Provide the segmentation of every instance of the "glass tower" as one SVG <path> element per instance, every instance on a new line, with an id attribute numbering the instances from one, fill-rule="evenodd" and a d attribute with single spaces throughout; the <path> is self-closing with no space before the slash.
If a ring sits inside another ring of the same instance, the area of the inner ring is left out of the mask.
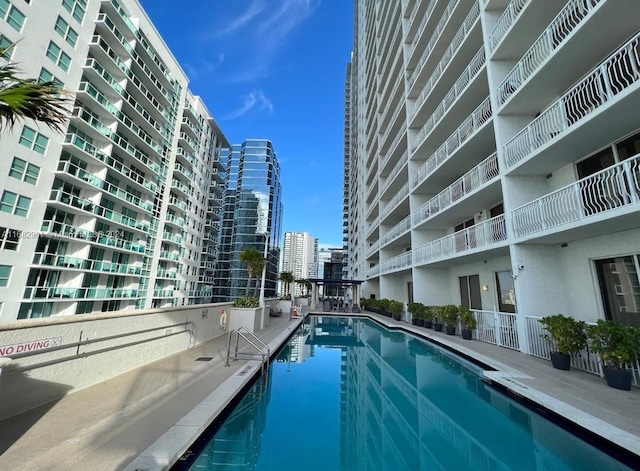
<path id="1" fill-rule="evenodd" d="M 280 255 L 280 245 L 282 218 L 280 167 L 272 143 L 264 139 L 249 139 L 240 144 L 233 145 L 223 156 L 227 159 L 226 191 L 225 195 L 219 259 L 215 274 L 214 302 L 223 302 L 244 296 L 249 282 L 246 264 L 240 260 L 240 255 L 243 250 L 253 248 L 268 255 L 265 289 L 265 297 L 275 297 Z M 259 296 L 260 274 L 256 274 L 249 287 L 249 295 Z"/>

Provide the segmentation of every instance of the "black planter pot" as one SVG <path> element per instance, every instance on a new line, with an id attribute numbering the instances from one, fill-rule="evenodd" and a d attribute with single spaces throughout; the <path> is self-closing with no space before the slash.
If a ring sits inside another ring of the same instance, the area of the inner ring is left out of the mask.
<path id="1" fill-rule="evenodd" d="M 472 338 L 472 330 L 463 328 L 461 332 L 462 334 L 462 338 L 466 340 L 471 340 Z"/>
<path id="2" fill-rule="evenodd" d="M 564 354 L 556 352 L 551 352 L 551 361 L 554 368 L 562 370 L 570 370 L 570 360 L 571 358 L 569 354 Z"/>
<path id="3" fill-rule="evenodd" d="M 424 327 L 429 329 L 433 328 L 433 322 L 431 321 L 423 321 L 424 325 L 423 325 Z"/>
<path id="4" fill-rule="evenodd" d="M 417 325 L 421 327 L 425 326 L 424 325 L 424 320 L 422 319 L 418 319 L 417 321 Z"/>
<path id="5" fill-rule="evenodd" d="M 412 325 L 416 325 L 417 327 L 418 323 L 418 319 L 414 318 L 412 318 Z"/>
<path id="6" fill-rule="evenodd" d="M 448 326 L 448 324 L 445 328 L 446 330 L 446 334 L 449 335 L 455 335 L 456 329 L 456 327 L 454 326 Z"/>
<path id="7" fill-rule="evenodd" d="M 620 370 L 608 367 L 603 368 L 605 378 L 607 382 L 608 386 L 616 389 L 629 391 L 631 388 L 632 378 L 632 374 L 630 370 Z"/>
<path id="8" fill-rule="evenodd" d="M 437 321 L 434 325 L 434 327 L 435 331 L 442 332 L 443 328 L 443 324 L 438 322 Z"/>

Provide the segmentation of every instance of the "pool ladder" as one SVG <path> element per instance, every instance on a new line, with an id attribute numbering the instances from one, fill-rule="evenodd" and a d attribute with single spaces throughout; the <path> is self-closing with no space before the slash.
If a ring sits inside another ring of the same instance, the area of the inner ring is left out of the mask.
<path id="1" fill-rule="evenodd" d="M 230 366 L 230 361 L 232 358 L 236 362 L 239 358 L 250 359 L 261 359 L 261 372 L 264 378 L 266 372 L 268 372 L 268 367 L 270 356 L 270 348 L 251 331 L 244 326 L 229 332 L 228 341 L 227 356 L 225 365 L 226 367 Z M 256 350 L 256 353 L 252 352 L 244 352 L 238 351 L 240 338 L 242 338 L 251 346 Z M 232 354 L 232 342 L 235 336 L 235 347 Z"/>

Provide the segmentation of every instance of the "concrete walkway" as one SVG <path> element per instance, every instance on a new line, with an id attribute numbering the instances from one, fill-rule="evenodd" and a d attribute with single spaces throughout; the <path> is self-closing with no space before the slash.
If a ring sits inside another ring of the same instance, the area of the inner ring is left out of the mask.
<path id="1" fill-rule="evenodd" d="M 224 335 L 187 350 L 126 373 L 112 379 L 69 395 L 57 402 L 0 422 L 0 450 L 6 450 L 0 457 L 0 470 L 27 471 L 65 471 L 72 470 L 109 471 L 123 469 L 231 377 L 238 374 L 250 361 L 243 360 L 231 363 L 229 368 L 224 367 L 228 336 Z M 255 333 L 268 344 L 277 339 L 279 345 L 302 323 L 301 319 L 290 320 L 284 316 L 270 319 L 270 326 Z M 178 458 L 192 440 L 174 450 Z M 227 391 L 227 403 L 238 391 Z M 211 361 L 195 361 L 202 357 L 212 357 Z M 139 469 L 161 469 L 155 467 Z"/>
<path id="2" fill-rule="evenodd" d="M 52 405 L 0 422 L 0 450 L 6 450 L 0 457 L 0 470 L 34 471 L 166 469 L 166 464 L 177 458 L 235 395 L 250 376 L 242 372 L 252 365 L 252 361 L 238 361 L 225 369 L 224 364 L 227 336 L 223 336 L 186 351 L 129 372 L 100 384 L 72 394 Z M 491 380 L 558 413 L 633 452 L 640 455 L 640 390 L 620 391 L 608 387 L 602 378 L 576 370 L 565 372 L 553 369 L 548 361 L 477 341 L 464 341 L 460 337 L 443 334 L 374 314 L 364 313 L 384 324 L 401 327 L 444 344 L 497 369 L 486 374 Z M 270 326 L 256 333 L 274 349 L 281 345 L 302 321 L 284 318 L 271 318 Z M 195 361 L 201 357 L 214 357 L 209 361 Z M 316 312 L 320 315 L 337 315 L 333 313 Z"/>

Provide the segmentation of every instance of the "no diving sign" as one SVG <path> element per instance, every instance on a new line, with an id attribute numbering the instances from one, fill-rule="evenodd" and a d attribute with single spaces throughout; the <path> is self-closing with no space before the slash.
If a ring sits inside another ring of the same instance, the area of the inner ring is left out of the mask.
<path id="1" fill-rule="evenodd" d="M 0 346 L 0 356 L 9 356 L 22 353 L 44 349 L 61 345 L 62 341 L 62 337 L 54 337 L 56 338 L 43 339 L 3 346 Z"/>

